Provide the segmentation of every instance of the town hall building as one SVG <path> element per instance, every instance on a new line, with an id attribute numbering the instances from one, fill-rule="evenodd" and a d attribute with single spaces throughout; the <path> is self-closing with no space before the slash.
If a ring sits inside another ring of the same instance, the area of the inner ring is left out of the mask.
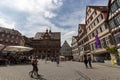
<path id="1" fill-rule="evenodd" d="M 36 33 L 34 38 L 30 41 L 31 45 L 34 49 L 33 51 L 34 53 L 32 54 L 36 55 L 41 58 L 50 57 L 48 58 L 53 57 L 54 57 L 60 54 L 61 42 L 61 33 L 59 32 L 52 32 L 50 29 L 49 32 L 47 28 L 46 31 L 47 32 L 38 32 Z"/>

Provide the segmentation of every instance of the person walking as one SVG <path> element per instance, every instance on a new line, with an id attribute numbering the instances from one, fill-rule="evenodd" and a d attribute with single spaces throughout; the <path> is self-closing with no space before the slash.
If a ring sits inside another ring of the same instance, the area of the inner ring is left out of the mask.
<path id="1" fill-rule="evenodd" d="M 85 53 L 84 58 L 84 63 L 86 68 L 88 68 L 87 62 L 88 64 L 87 55 Z"/>
<path id="2" fill-rule="evenodd" d="M 37 77 L 39 76 L 38 72 L 38 68 L 37 64 L 38 66 L 38 61 L 36 55 L 32 61 L 33 70 L 31 72 L 31 76 L 33 79 L 33 74 L 34 72 Z"/>
<path id="3" fill-rule="evenodd" d="M 87 57 L 88 59 L 88 63 L 90 68 L 92 68 L 91 59 L 91 55 L 89 53 Z"/>
<path id="4" fill-rule="evenodd" d="M 59 56 L 56 56 L 56 62 L 58 68 L 59 65 Z"/>

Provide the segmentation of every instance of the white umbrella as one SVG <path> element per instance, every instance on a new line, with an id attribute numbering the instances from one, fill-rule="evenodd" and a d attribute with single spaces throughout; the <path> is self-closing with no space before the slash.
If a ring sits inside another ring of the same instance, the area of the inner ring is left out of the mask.
<path id="1" fill-rule="evenodd" d="M 0 50 L 2 50 L 5 46 L 6 45 L 0 44 Z"/>
<path id="2" fill-rule="evenodd" d="M 64 56 L 60 56 L 60 58 L 66 58 Z"/>
<path id="3" fill-rule="evenodd" d="M 22 52 L 29 51 L 33 49 L 33 48 L 22 46 L 5 46 L 7 47 L 3 50 L 5 51 L 9 51 Z"/>

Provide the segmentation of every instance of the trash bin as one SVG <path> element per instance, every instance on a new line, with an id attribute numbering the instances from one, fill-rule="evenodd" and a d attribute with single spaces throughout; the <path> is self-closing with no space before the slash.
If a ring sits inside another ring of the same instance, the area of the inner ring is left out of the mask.
<path id="1" fill-rule="evenodd" d="M 115 59 L 111 59 L 111 64 L 114 65 L 115 63 Z"/>

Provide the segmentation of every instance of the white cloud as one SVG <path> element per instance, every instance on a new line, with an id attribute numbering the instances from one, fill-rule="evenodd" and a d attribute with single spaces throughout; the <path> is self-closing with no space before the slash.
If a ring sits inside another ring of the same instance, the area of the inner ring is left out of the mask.
<path id="1" fill-rule="evenodd" d="M 15 22 L 10 19 L 9 18 L 9 17 L 5 15 L 0 12 L 0 27 L 4 27 L 12 29 L 16 28 L 15 27 Z"/>
<path id="2" fill-rule="evenodd" d="M 81 11 L 76 11 L 78 12 L 74 12 L 68 15 L 66 15 L 62 16 L 59 20 L 61 21 L 58 21 L 58 24 L 62 26 L 76 26 L 74 25 L 79 24 L 80 20 L 80 18 L 79 18 L 81 14 Z"/>
<path id="3" fill-rule="evenodd" d="M 44 15 L 46 17 L 51 18 L 56 16 L 56 14 L 51 11 L 54 10 L 58 8 L 62 5 L 62 0 L 11 0 L 13 1 L 7 0 L 0 0 L 0 6 L 4 7 L 8 7 L 16 10 L 31 13 L 29 14 L 38 13 Z"/>
<path id="4" fill-rule="evenodd" d="M 9 22 L 6 20 L 2 18 L 0 18 L 0 26 L 2 27 L 11 28 L 9 29 L 14 29 L 15 27 L 15 23 L 13 22 Z"/>
<path id="5" fill-rule="evenodd" d="M 50 22 L 48 18 L 52 18 L 58 15 L 52 11 L 55 10 L 61 7 L 63 3 L 62 4 L 62 0 L 11 0 L 13 1 L 7 0 L 0 0 L 0 7 L 4 8 L 5 7 L 9 9 L 9 8 L 19 12 L 24 12 L 29 14 L 28 18 L 27 16 L 26 19 L 24 26 L 20 31 L 24 33 L 23 34 L 27 35 L 28 36 L 35 36 L 32 34 L 36 34 L 34 33 L 41 30 L 42 32 L 43 30 L 43 29 L 51 27 L 55 27 L 53 28 L 56 32 L 56 30 L 62 31 L 63 30 L 57 27 L 52 23 Z M 2 13 L 1 17 L 2 15 L 2 20 L 1 25 L 9 26 L 10 24 L 8 20 L 9 19 L 4 18 Z M 17 25 L 16 29 L 20 29 Z M 5 16 L 9 17 L 6 15 L 5 15 Z M 28 29 L 29 31 L 29 32 L 27 31 Z"/>
<path id="6" fill-rule="evenodd" d="M 82 17 L 80 24 L 85 24 L 85 18 L 83 19 Z"/>
<path id="7" fill-rule="evenodd" d="M 62 4 L 62 0 L 11 0 L 13 1 L 7 0 L 0 0 L 0 7 L 5 8 L 3 7 L 7 7 L 16 11 L 23 12 L 25 12 L 29 14 L 29 16 L 27 18 L 26 25 L 24 26 L 34 26 L 35 24 L 39 24 L 44 26 L 49 25 L 51 26 L 52 23 L 47 19 L 45 18 L 52 18 L 58 15 L 54 13 L 53 10 L 57 9 L 62 6 L 63 2 Z M 6 18 L 2 17 L 6 23 L 6 25 L 8 21 L 9 22 Z"/>
<path id="8" fill-rule="evenodd" d="M 46 11 L 44 15 L 44 17 L 49 18 L 55 17 L 57 15 Z"/>
<path id="9" fill-rule="evenodd" d="M 76 36 L 77 33 L 74 31 L 70 31 L 68 30 L 62 37 L 62 43 L 61 41 L 62 45 L 66 39 L 70 46 L 71 44 L 72 36 Z"/>
<path id="10" fill-rule="evenodd" d="M 86 10 L 82 9 L 77 11 L 70 13 L 72 14 L 62 16 L 62 18 L 61 16 L 57 22 L 60 26 L 66 27 L 70 26 L 69 27 L 74 30 L 78 29 L 78 24 L 85 23 L 84 20 L 85 22 L 85 11 Z"/>

